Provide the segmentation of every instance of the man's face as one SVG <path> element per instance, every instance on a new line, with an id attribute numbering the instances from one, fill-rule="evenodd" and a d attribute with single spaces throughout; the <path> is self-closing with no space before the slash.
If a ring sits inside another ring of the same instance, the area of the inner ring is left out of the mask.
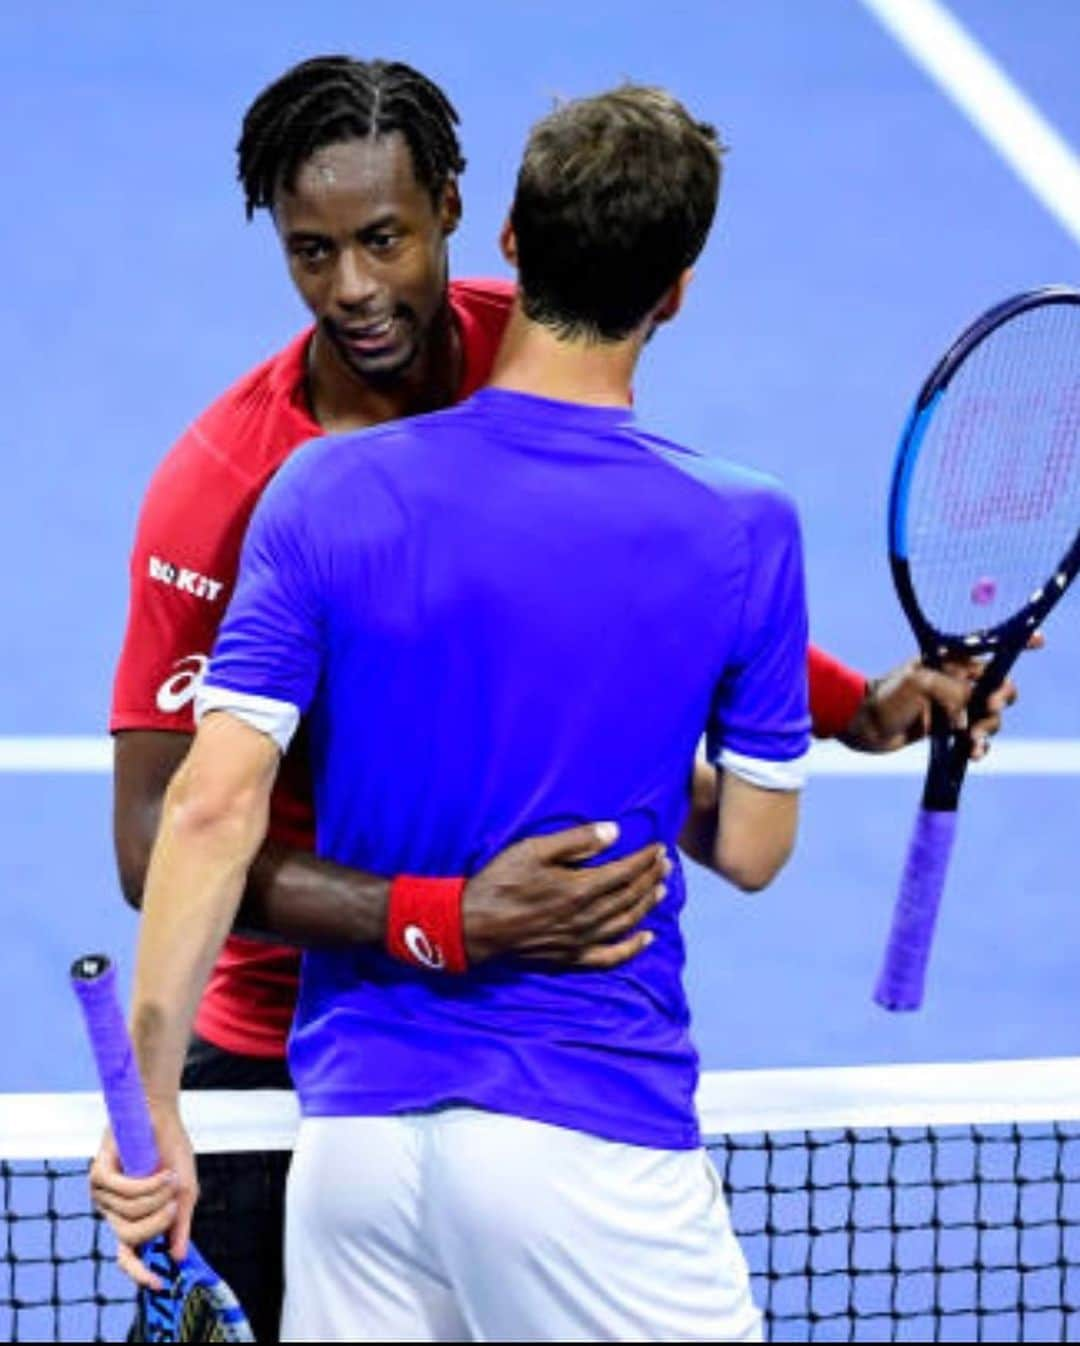
<path id="1" fill-rule="evenodd" d="M 447 281 L 445 240 L 459 222 L 460 206 L 456 185 L 450 183 L 438 205 L 416 178 L 407 141 L 398 131 L 383 136 L 343 141 L 318 150 L 301 166 L 293 190 L 276 192 L 273 214 L 294 282 L 321 329 L 349 370 L 363 378 L 385 378 L 405 373 L 424 346 L 431 323 L 444 303 Z"/>

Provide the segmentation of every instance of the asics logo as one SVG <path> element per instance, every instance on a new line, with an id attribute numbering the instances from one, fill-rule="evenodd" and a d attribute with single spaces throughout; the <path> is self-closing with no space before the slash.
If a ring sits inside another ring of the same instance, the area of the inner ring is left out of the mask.
<path id="1" fill-rule="evenodd" d="M 173 713 L 182 709 L 193 700 L 204 675 L 209 662 L 208 656 L 201 654 L 192 654 L 181 659 L 173 665 L 174 670 L 158 689 L 156 703 L 159 710 L 165 713 Z"/>
<path id="2" fill-rule="evenodd" d="M 411 956 L 419 963 L 433 970 L 442 970 L 446 964 L 441 949 L 431 941 L 425 932 L 418 926 L 413 924 L 406 927 L 402 934 L 403 941 Z"/>
<path id="3" fill-rule="evenodd" d="M 191 569 L 177 566 L 152 554 L 149 558 L 149 575 L 151 579 L 210 602 L 216 601 L 225 586 L 222 582 L 203 575 Z"/>

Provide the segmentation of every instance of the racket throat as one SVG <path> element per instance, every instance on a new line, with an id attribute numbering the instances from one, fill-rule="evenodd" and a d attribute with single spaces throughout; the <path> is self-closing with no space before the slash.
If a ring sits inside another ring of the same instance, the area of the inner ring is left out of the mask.
<path id="1" fill-rule="evenodd" d="M 944 710 L 933 706 L 930 739 L 930 768 L 927 773 L 922 796 L 922 808 L 930 813 L 955 812 L 968 763 L 972 744 L 970 732 L 953 728 Z"/>

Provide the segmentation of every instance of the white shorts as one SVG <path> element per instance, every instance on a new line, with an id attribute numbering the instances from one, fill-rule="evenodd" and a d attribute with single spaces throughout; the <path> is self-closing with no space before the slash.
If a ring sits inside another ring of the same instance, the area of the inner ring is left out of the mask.
<path id="1" fill-rule="evenodd" d="M 614 1143 L 558 1127 L 462 1107 L 438 1112 L 386 1118 L 312 1118 L 302 1123 L 289 1177 L 286 1226 L 286 1284 L 282 1341 L 760 1341 L 761 1318 L 752 1301 L 746 1262 L 732 1231 L 720 1182 L 704 1150 L 668 1151 Z"/>

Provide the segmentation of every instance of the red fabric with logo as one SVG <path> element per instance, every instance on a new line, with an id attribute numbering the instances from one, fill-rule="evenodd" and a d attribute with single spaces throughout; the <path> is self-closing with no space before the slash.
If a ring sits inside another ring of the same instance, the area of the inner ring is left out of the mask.
<path id="1" fill-rule="evenodd" d="M 398 876 L 391 885 L 387 916 L 386 946 L 391 955 L 420 969 L 464 974 L 468 966 L 463 930 L 462 905 L 465 880 L 460 878 L 437 878 Z"/>

